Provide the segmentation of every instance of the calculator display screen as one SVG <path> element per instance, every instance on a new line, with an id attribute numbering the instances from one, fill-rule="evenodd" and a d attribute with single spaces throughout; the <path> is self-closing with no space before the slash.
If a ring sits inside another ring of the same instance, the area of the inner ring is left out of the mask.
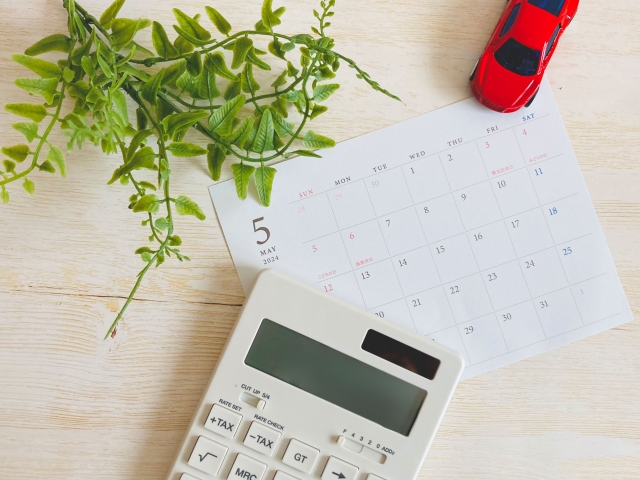
<path id="1" fill-rule="evenodd" d="M 299 333 L 267 319 L 263 319 L 245 360 L 245 364 L 329 402 L 403 435 L 408 435 L 424 400 L 428 392 L 416 386 Z"/>

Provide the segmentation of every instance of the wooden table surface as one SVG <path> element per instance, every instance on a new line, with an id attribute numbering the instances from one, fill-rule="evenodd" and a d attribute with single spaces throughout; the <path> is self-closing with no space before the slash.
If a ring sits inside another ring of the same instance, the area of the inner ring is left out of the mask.
<path id="1" fill-rule="evenodd" d="M 178 218 L 185 253 L 193 259 L 188 265 L 171 261 L 149 274 L 113 339 L 101 340 L 132 285 L 142 264 L 132 253 L 147 237 L 138 217 L 127 210 L 128 187 L 105 184 L 120 161 L 89 145 L 68 155 L 68 178 L 43 173 L 35 176 L 36 195 L 30 198 L 19 186 L 11 188 L 11 203 L 0 207 L 0 474 L 7 479 L 163 479 L 237 314 L 244 297 L 206 189 L 211 183 L 202 159 L 188 159 L 172 164 L 174 190 L 186 193 L 203 205 L 208 220 Z M 421 472 L 423 479 L 640 479 L 640 325 L 634 322 L 465 382 L 459 386 Z M 638 315 L 640 308 L 640 3 L 636 0 L 583 0 L 577 17 L 562 40 L 547 72 L 632 309 Z M 467 77 L 503 8 L 503 0 L 339 0 L 331 30 L 340 51 L 359 60 L 381 83 L 403 97 L 406 107 L 368 89 L 347 67 L 339 72 L 343 88 L 328 102 L 331 111 L 318 119 L 315 130 L 341 141 L 470 97 Z M 46 34 L 64 31 L 66 19 L 59 0 L 0 1 L 0 104 L 28 100 L 11 82 L 25 71 L 10 61 L 10 53 L 19 52 Z M 171 7 L 178 6 L 193 15 L 206 4 L 197 0 L 129 1 L 121 14 L 126 17 L 146 16 L 172 25 Z M 260 16 L 260 0 L 219 0 L 214 4 L 236 27 L 251 27 Z M 284 32 L 308 31 L 314 3 L 309 0 L 277 0 L 288 8 L 283 27 Z M 1 144 L 10 146 L 23 140 L 10 126 L 16 119 L 2 111 L 0 119 Z M 99 15 L 111 0 L 85 0 L 82 5 Z"/>

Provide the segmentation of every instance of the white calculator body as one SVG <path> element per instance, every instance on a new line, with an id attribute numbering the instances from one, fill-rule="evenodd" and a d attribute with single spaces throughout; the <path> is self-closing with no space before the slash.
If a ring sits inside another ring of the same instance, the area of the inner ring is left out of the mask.
<path id="1" fill-rule="evenodd" d="M 259 275 L 220 358 L 168 476 L 168 480 L 308 480 L 413 480 L 418 473 L 464 367 L 461 354 L 271 270 L 264 270 Z"/>

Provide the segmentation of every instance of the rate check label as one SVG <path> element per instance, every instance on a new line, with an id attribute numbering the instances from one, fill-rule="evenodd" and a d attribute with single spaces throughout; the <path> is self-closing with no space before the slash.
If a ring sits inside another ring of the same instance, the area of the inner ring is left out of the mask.
<path id="1" fill-rule="evenodd" d="M 254 196 L 243 202 L 237 199 L 233 181 L 223 182 L 209 189 L 245 293 L 250 290 L 256 274 L 265 267 L 277 269 L 372 313 L 459 351 L 468 365 L 462 378 L 468 378 L 616 326 L 633 319 L 548 82 L 544 82 L 533 106 L 510 115 L 491 112 L 470 99 L 354 139 L 322 152 L 323 159 L 298 158 L 278 164 L 271 207 L 261 207 Z"/>

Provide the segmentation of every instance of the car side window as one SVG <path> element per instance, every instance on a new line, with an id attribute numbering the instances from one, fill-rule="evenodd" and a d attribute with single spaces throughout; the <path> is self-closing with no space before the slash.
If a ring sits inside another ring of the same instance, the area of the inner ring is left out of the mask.
<path id="1" fill-rule="evenodd" d="M 552 48 L 556 40 L 559 33 L 560 28 L 559 24 L 554 31 L 547 46 L 545 50 L 544 56 L 547 57 Z"/>
<path id="2" fill-rule="evenodd" d="M 513 8 L 506 21 L 500 33 L 500 38 L 502 37 L 510 30 L 514 23 L 518 14 L 520 8 L 520 4 L 516 4 Z"/>

